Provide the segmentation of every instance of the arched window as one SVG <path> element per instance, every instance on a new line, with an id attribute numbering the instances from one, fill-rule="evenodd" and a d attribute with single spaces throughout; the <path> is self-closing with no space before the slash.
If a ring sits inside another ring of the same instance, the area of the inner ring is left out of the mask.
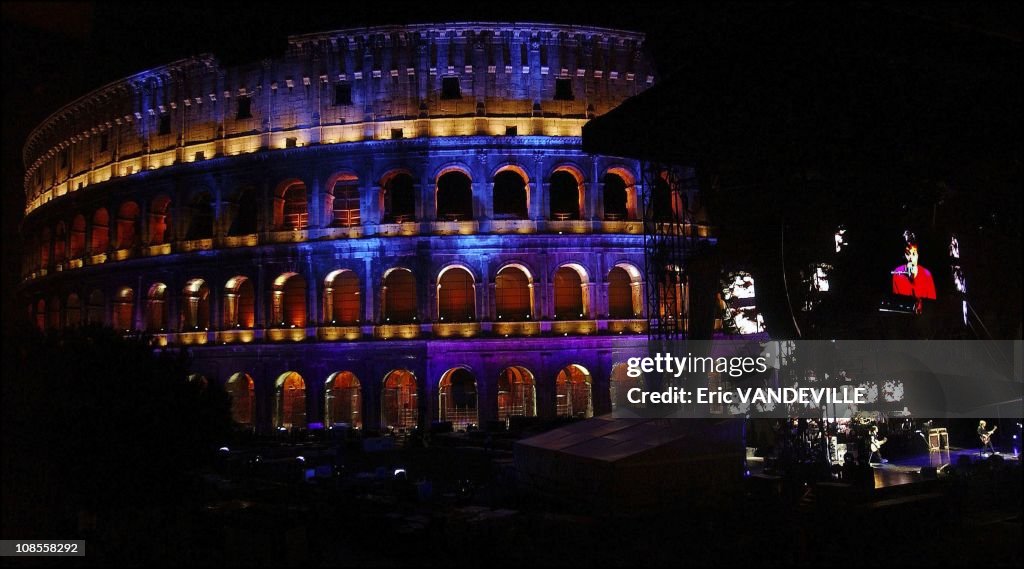
<path id="1" fill-rule="evenodd" d="M 137 243 L 137 228 L 139 212 L 139 205 L 132 201 L 129 201 L 122 204 L 119 208 L 116 223 L 116 247 L 119 249 L 128 249 L 134 247 Z"/>
<path id="2" fill-rule="evenodd" d="M 70 258 L 75 259 L 83 256 L 85 252 L 86 238 L 86 221 L 84 216 L 80 214 L 75 216 L 72 223 L 71 234 L 69 240 Z"/>
<path id="3" fill-rule="evenodd" d="M 526 368 L 519 366 L 513 366 L 505 368 L 499 375 L 497 403 L 498 407 L 498 420 L 505 420 L 512 416 L 536 417 L 536 387 L 533 374 Z"/>
<path id="4" fill-rule="evenodd" d="M 527 183 L 519 172 L 509 169 L 497 173 L 494 178 L 493 195 L 493 202 L 494 214 L 496 218 L 526 219 L 528 215 L 528 192 Z"/>
<path id="5" fill-rule="evenodd" d="M 325 283 L 324 298 L 324 321 L 329 324 L 336 325 L 348 325 L 355 324 L 361 321 L 360 285 L 358 276 L 352 270 L 342 270 L 331 273 Z"/>
<path id="6" fill-rule="evenodd" d="M 620 176 L 614 173 L 608 173 L 603 177 L 604 189 L 604 212 L 605 220 L 614 221 L 631 219 L 629 204 L 629 197 L 627 191 L 627 185 L 624 179 Z"/>
<path id="7" fill-rule="evenodd" d="M 82 315 L 81 302 L 79 296 L 74 293 L 68 295 L 66 306 L 66 315 L 65 320 L 67 328 L 77 326 L 81 323 Z"/>
<path id="8" fill-rule="evenodd" d="M 169 242 L 173 235 L 169 235 L 168 229 L 171 227 L 170 206 L 170 198 L 165 195 L 160 195 L 153 199 L 150 205 L 150 210 L 148 215 L 149 223 L 148 234 L 149 232 L 148 241 L 149 245 L 160 245 Z"/>
<path id="9" fill-rule="evenodd" d="M 382 184 L 382 208 L 383 214 L 381 223 L 399 223 L 412 221 L 416 219 L 415 207 L 416 203 L 413 178 L 408 173 L 398 173 L 386 177 Z"/>
<path id="10" fill-rule="evenodd" d="M 439 417 L 441 421 L 451 422 L 454 430 L 462 431 L 471 425 L 478 425 L 478 401 L 476 381 L 474 376 L 469 370 L 460 367 L 448 370 L 442 377 L 439 383 Z"/>
<path id="11" fill-rule="evenodd" d="M 382 294 L 382 313 L 385 323 L 395 324 L 408 323 L 417 320 L 417 304 L 415 278 L 410 270 L 399 268 L 389 271 L 385 276 Z"/>
<path id="12" fill-rule="evenodd" d="M 306 281 L 301 275 L 294 273 L 287 273 L 277 278 L 272 293 L 273 313 L 274 317 L 273 324 L 279 326 L 289 326 L 293 328 L 302 328 L 306 326 L 307 319 L 306 300 Z"/>
<path id="13" fill-rule="evenodd" d="M 308 226 L 307 193 L 306 185 L 301 182 L 294 182 L 285 186 L 282 191 L 280 198 L 282 205 L 282 216 L 280 222 L 276 225 L 283 230 L 305 230 Z"/>
<path id="14" fill-rule="evenodd" d="M 196 240 L 211 239 L 213 236 L 214 214 L 212 199 L 211 195 L 207 192 L 203 192 L 196 196 L 193 200 L 190 207 L 190 214 L 188 230 L 186 233 L 186 240 Z"/>
<path id="15" fill-rule="evenodd" d="M 61 326 L 61 306 L 59 298 L 55 297 L 52 297 L 47 304 L 47 327 L 55 329 L 59 329 Z"/>
<path id="16" fill-rule="evenodd" d="M 352 175 L 340 175 L 334 182 L 333 187 L 327 192 L 326 201 L 326 210 L 332 213 L 330 227 L 352 227 L 360 225 L 361 221 L 360 208 L 360 200 L 358 182 L 358 178 Z"/>
<path id="17" fill-rule="evenodd" d="M 145 327 L 147 331 L 154 332 L 165 332 L 167 327 L 168 315 L 168 308 L 166 296 L 166 285 L 162 283 L 154 283 L 149 289 L 147 294 L 146 305 Z"/>
<path id="18" fill-rule="evenodd" d="M 499 271 L 495 278 L 495 291 L 496 313 L 497 319 L 505 321 L 522 321 L 531 319 L 533 310 L 532 289 L 532 282 L 527 272 L 516 266 L 506 266 Z"/>
<path id="19" fill-rule="evenodd" d="M 640 288 L 640 271 L 631 265 L 618 265 L 609 272 L 608 283 L 609 318 L 624 319 L 638 318 L 642 313 L 642 296 Z"/>
<path id="20" fill-rule="evenodd" d="M 306 427 L 306 391 L 304 379 L 298 373 L 289 371 L 279 376 L 275 383 L 275 412 L 274 421 L 275 427 L 287 429 L 302 428 Z"/>
<path id="21" fill-rule="evenodd" d="M 41 233 L 39 241 L 39 265 L 42 269 L 48 267 L 50 262 L 50 251 L 52 240 L 51 233 L 49 228 L 44 228 Z"/>
<path id="22" fill-rule="evenodd" d="M 57 263 L 63 263 L 66 259 L 67 231 L 66 226 L 63 222 L 59 222 L 56 226 L 54 237 L 54 261 Z"/>
<path id="23" fill-rule="evenodd" d="M 100 290 L 95 290 L 90 293 L 86 310 L 86 322 L 90 323 L 101 324 L 105 324 L 105 298 L 103 294 Z"/>
<path id="24" fill-rule="evenodd" d="M 230 236 L 250 235 L 258 232 L 258 216 L 259 204 L 256 190 L 252 188 L 246 188 L 239 191 L 235 214 L 228 232 Z"/>
<path id="25" fill-rule="evenodd" d="M 92 223 L 90 249 L 90 253 L 94 255 L 106 252 L 109 246 L 109 214 L 105 208 L 100 208 L 94 213 Z"/>
<path id="26" fill-rule="evenodd" d="M 245 426 L 252 426 L 254 422 L 254 406 L 255 402 L 254 383 L 252 377 L 245 373 L 239 372 L 232 375 L 227 382 L 226 390 L 231 398 L 231 418 L 237 424 Z"/>
<path id="27" fill-rule="evenodd" d="M 440 322 L 464 322 L 474 320 L 476 311 L 475 294 L 475 286 L 473 276 L 465 269 L 461 267 L 450 267 L 442 272 L 438 280 L 438 310 Z"/>
<path id="28" fill-rule="evenodd" d="M 326 382 L 325 397 L 325 421 L 327 425 L 346 424 L 357 429 L 362 428 L 361 397 L 361 386 L 359 380 L 352 372 L 346 371 L 331 373 Z"/>
<path id="29" fill-rule="evenodd" d="M 115 330 L 122 331 L 126 331 L 134 329 L 133 315 L 134 311 L 134 291 L 128 287 L 124 287 L 117 292 L 113 308 L 112 325 Z"/>
<path id="30" fill-rule="evenodd" d="M 662 172 L 656 177 L 651 198 L 651 215 L 654 221 L 662 223 L 684 223 L 685 204 L 683 194 L 678 188 L 674 189 L 669 180 L 668 172 Z"/>
<path id="31" fill-rule="evenodd" d="M 415 376 L 408 370 L 401 369 L 390 372 L 386 377 L 383 383 L 382 406 L 382 425 L 385 429 L 394 430 L 406 430 L 415 427 L 418 422 L 418 401 L 417 384 Z"/>
<path id="32" fill-rule="evenodd" d="M 557 270 L 554 276 L 554 291 L 555 317 L 562 319 L 577 319 L 587 317 L 587 313 L 584 290 L 584 282 L 585 273 L 582 273 L 581 269 L 569 266 L 563 266 Z"/>
<path id="33" fill-rule="evenodd" d="M 42 299 L 37 301 L 35 308 L 35 319 L 36 327 L 41 331 L 46 329 L 46 301 Z"/>
<path id="34" fill-rule="evenodd" d="M 255 324 L 255 295 L 251 280 L 243 276 L 236 276 L 229 280 L 225 286 L 224 315 L 224 320 L 223 324 L 226 329 L 239 328 L 253 328 Z"/>
<path id="35" fill-rule="evenodd" d="M 210 328 L 210 289 L 203 279 L 193 279 L 188 282 L 183 290 L 182 323 L 182 332 L 199 330 L 204 331 Z"/>
<path id="36" fill-rule="evenodd" d="M 449 171 L 440 176 L 437 181 L 436 199 L 437 219 L 441 221 L 461 221 L 473 219 L 473 205 L 472 184 L 470 178 L 464 173 L 460 171 Z"/>
<path id="37" fill-rule="evenodd" d="M 561 417 L 589 418 L 593 416 L 591 381 L 591 376 L 588 370 L 578 364 L 571 364 L 560 371 L 556 379 L 556 414 Z"/>
<path id="38" fill-rule="evenodd" d="M 581 179 L 568 170 L 558 170 L 551 175 L 549 186 L 550 190 L 550 214 L 552 220 L 577 220 L 582 218 L 583 191 Z"/>

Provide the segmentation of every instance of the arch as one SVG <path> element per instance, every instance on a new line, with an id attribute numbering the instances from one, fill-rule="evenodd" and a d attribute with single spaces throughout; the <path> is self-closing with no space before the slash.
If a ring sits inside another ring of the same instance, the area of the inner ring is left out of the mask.
<path id="1" fill-rule="evenodd" d="M 640 271 L 633 265 L 626 263 L 618 263 L 608 274 L 608 312 L 609 318 L 624 319 L 637 318 L 641 316 L 643 303 L 641 277 Z"/>
<path id="2" fill-rule="evenodd" d="M 62 221 L 56 224 L 54 232 L 54 251 L 53 255 L 55 263 L 62 263 L 67 259 L 66 254 L 67 241 L 68 237 L 65 223 Z"/>
<path id="3" fill-rule="evenodd" d="M 532 276 L 527 268 L 518 264 L 508 264 L 499 269 L 495 277 L 495 294 L 496 316 L 498 320 L 516 321 L 531 320 L 534 311 L 533 284 Z"/>
<path id="4" fill-rule="evenodd" d="M 187 282 L 183 290 L 182 301 L 182 331 L 208 330 L 210 326 L 210 288 L 204 280 L 197 278 Z"/>
<path id="5" fill-rule="evenodd" d="M 441 270 L 438 276 L 437 287 L 438 320 L 446 322 L 463 322 L 475 320 L 476 312 L 476 291 L 475 280 L 470 270 L 463 265 L 451 265 Z"/>
<path id="6" fill-rule="evenodd" d="M 463 431 L 471 425 L 475 426 L 479 424 L 478 411 L 478 396 L 476 378 L 466 367 L 457 367 L 448 370 L 442 376 L 438 386 L 439 410 L 439 420 L 451 422 L 454 430 Z"/>
<path id="7" fill-rule="evenodd" d="M 556 378 L 556 414 L 561 417 L 589 418 L 593 416 L 592 395 L 592 381 L 590 371 L 578 364 L 571 364 L 560 370 Z"/>
<path id="8" fill-rule="evenodd" d="M 145 324 L 145 330 L 152 332 L 162 332 L 166 331 L 168 322 L 168 308 L 166 294 L 167 286 L 163 283 L 154 283 L 149 288 L 146 299 Z"/>
<path id="9" fill-rule="evenodd" d="M 39 266 L 43 268 L 48 267 L 50 262 L 50 252 L 52 241 L 51 232 L 49 228 L 43 228 L 41 232 L 38 244 L 39 244 Z"/>
<path id="10" fill-rule="evenodd" d="M 78 214 L 73 218 L 69 242 L 69 256 L 73 259 L 81 257 L 85 254 L 86 240 L 86 221 L 84 215 Z"/>
<path id="11" fill-rule="evenodd" d="M 100 208 L 94 212 L 92 220 L 91 234 L 91 238 L 89 250 L 91 254 L 105 253 L 109 246 L 109 214 L 105 208 Z"/>
<path id="12" fill-rule="evenodd" d="M 293 371 L 289 371 L 280 375 L 275 382 L 275 394 L 274 427 L 280 429 L 304 428 L 306 424 L 306 389 L 305 382 L 301 375 Z"/>
<path id="13" fill-rule="evenodd" d="M 65 306 L 66 315 L 65 316 L 65 325 L 68 327 L 78 326 L 81 322 L 82 317 L 81 308 L 81 301 L 77 293 L 69 293 Z"/>
<path id="14" fill-rule="evenodd" d="M 272 293 L 273 323 L 282 327 L 302 328 L 306 326 L 307 319 L 306 298 L 306 279 L 297 273 L 284 273 L 274 281 Z"/>
<path id="15" fill-rule="evenodd" d="M 258 232 L 259 204 L 258 194 L 256 189 L 251 187 L 244 187 L 237 194 L 237 201 L 233 204 L 235 212 L 228 231 L 228 236 L 237 236 L 254 234 Z"/>
<path id="16" fill-rule="evenodd" d="M 214 230 L 214 214 L 213 199 L 209 191 L 200 191 L 192 200 L 189 206 L 188 228 L 186 232 L 186 240 L 195 240 L 212 239 Z"/>
<path id="17" fill-rule="evenodd" d="M 637 220 L 637 196 L 635 178 L 627 169 L 619 167 L 615 167 L 607 170 L 602 178 L 603 191 L 604 216 L 607 221 L 630 220 Z"/>
<path id="18" fill-rule="evenodd" d="M 35 306 L 35 322 L 38 329 L 42 331 L 46 329 L 46 322 L 47 312 L 46 301 L 43 299 L 39 299 Z"/>
<path id="19" fill-rule="evenodd" d="M 415 185 L 412 175 L 407 170 L 397 170 L 387 173 L 381 180 L 381 195 L 380 210 L 382 214 L 381 223 L 398 223 L 416 221 L 416 208 Z"/>
<path id="20" fill-rule="evenodd" d="M 254 381 L 251 376 L 243 372 L 237 372 L 230 377 L 226 384 L 226 390 L 231 399 L 231 416 L 233 421 L 239 425 L 251 427 L 254 423 L 255 391 Z"/>
<path id="21" fill-rule="evenodd" d="M 529 193 L 528 178 L 521 168 L 509 165 L 502 168 L 494 175 L 493 180 L 492 198 L 493 210 L 495 218 L 527 219 L 529 210 Z"/>
<path id="22" fill-rule="evenodd" d="M 340 371 L 331 374 L 325 382 L 325 421 L 326 425 L 347 424 L 356 429 L 362 428 L 361 396 L 361 383 L 355 374 L 349 371 Z"/>
<path id="23" fill-rule="evenodd" d="M 583 176 L 576 168 L 568 166 L 562 166 L 553 171 L 549 180 L 550 214 L 550 220 L 578 220 L 582 218 L 584 206 L 584 197 Z"/>
<path id="24" fill-rule="evenodd" d="M 138 219 L 140 211 L 138 204 L 133 201 L 128 201 L 121 204 L 118 210 L 115 233 L 116 245 L 117 249 L 128 249 L 136 246 L 138 234 Z"/>
<path id="25" fill-rule="evenodd" d="M 655 222 L 670 223 L 683 223 L 686 206 L 685 199 L 681 191 L 673 188 L 667 171 L 662 171 L 655 178 L 652 190 L 650 206 L 652 210 L 652 217 Z"/>
<path id="26" fill-rule="evenodd" d="M 201 391 L 205 391 L 208 387 L 209 381 L 203 374 L 194 373 L 189 375 L 187 379 L 188 383 L 197 385 Z"/>
<path id="27" fill-rule="evenodd" d="M 437 219 L 441 221 L 464 221 L 473 219 L 473 197 L 471 177 L 461 169 L 449 168 L 439 175 L 436 180 L 435 198 Z"/>
<path id="28" fill-rule="evenodd" d="M 511 416 L 537 417 L 536 400 L 536 383 L 533 374 L 527 368 L 520 366 L 509 366 L 502 370 L 499 375 L 497 390 L 498 420 L 506 420 Z"/>
<path id="29" fill-rule="evenodd" d="M 418 423 L 419 416 L 418 403 L 418 388 L 416 379 L 413 373 L 405 369 L 396 369 L 386 375 L 383 383 L 382 404 L 382 427 L 389 430 L 405 430 L 414 428 Z"/>
<path id="30" fill-rule="evenodd" d="M 61 320 L 62 316 L 60 299 L 54 295 L 47 303 L 47 328 L 58 329 L 61 327 Z"/>
<path id="31" fill-rule="evenodd" d="M 333 174 L 328 180 L 327 189 L 325 193 L 325 206 L 324 211 L 328 212 L 330 216 L 328 226 L 333 227 L 353 227 L 361 225 L 359 181 L 358 177 L 353 173 L 345 172 Z"/>
<path id="32" fill-rule="evenodd" d="M 168 235 L 168 230 L 171 226 L 171 198 L 165 195 L 157 195 L 150 203 L 150 207 L 148 215 L 148 241 L 149 245 L 160 245 L 169 242 L 172 236 Z"/>
<path id="33" fill-rule="evenodd" d="M 382 316 L 384 322 L 393 324 L 408 323 L 418 320 L 418 308 L 416 294 L 416 284 L 414 275 L 409 269 L 398 267 L 386 271 L 381 292 Z"/>
<path id="34" fill-rule="evenodd" d="M 347 269 L 341 269 L 330 272 L 325 280 L 323 297 L 324 305 L 323 322 L 334 325 L 350 325 L 359 323 L 361 319 L 362 304 L 359 278 L 354 271 Z"/>
<path id="35" fill-rule="evenodd" d="M 240 328 L 252 329 L 255 325 L 255 293 L 251 279 L 244 276 L 235 276 L 228 280 L 225 285 L 223 326 L 227 329 Z"/>
<path id="36" fill-rule="evenodd" d="M 89 294 L 86 310 L 86 322 L 90 323 L 101 324 L 105 324 L 105 296 L 99 289 L 95 289 Z"/>
<path id="37" fill-rule="evenodd" d="M 115 330 L 122 331 L 128 331 L 134 329 L 133 315 L 134 313 L 134 301 L 135 295 L 133 290 L 129 287 L 124 287 L 119 289 L 115 296 L 112 317 L 112 325 Z"/>
<path id="38" fill-rule="evenodd" d="M 309 225 L 307 189 L 306 184 L 300 180 L 293 179 L 280 183 L 275 191 L 274 210 L 274 226 L 279 230 L 294 230 L 299 231 L 307 229 Z"/>
<path id="39" fill-rule="evenodd" d="M 556 271 L 553 278 L 554 300 L 554 318 L 570 319 L 589 318 L 588 277 L 586 270 L 579 264 L 567 264 L 559 267 Z"/>
<path id="40" fill-rule="evenodd" d="M 643 377 L 629 377 L 628 372 L 628 366 L 624 361 L 613 364 L 610 376 L 610 395 L 611 407 L 613 411 L 618 407 L 628 405 L 628 401 L 627 396 L 630 389 L 643 387 Z"/>

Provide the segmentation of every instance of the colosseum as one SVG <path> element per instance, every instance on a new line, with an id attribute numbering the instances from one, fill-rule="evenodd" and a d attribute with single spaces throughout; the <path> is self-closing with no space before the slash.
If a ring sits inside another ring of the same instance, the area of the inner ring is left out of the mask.
<path id="1" fill-rule="evenodd" d="M 639 33 L 601 28 L 542 24 L 462 23 L 355 29 L 291 36 L 283 56 L 229 68 L 210 55 L 187 58 L 113 82 L 59 109 L 32 132 L 24 148 L 26 206 L 22 232 L 30 246 L 21 290 L 30 316 L 41 329 L 99 322 L 129 333 L 148 333 L 157 346 L 191 350 L 196 377 L 223 384 L 232 395 L 234 420 L 258 431 L 339 426 L 400 431 L 444 421 L 458 430 L 517 417 L 585 417 L 610 411 L 617 382 L 625 380 L 623 355 L 646 349 L 648 309 L 644 300 L 644 237 L 638 198 L 645 186 L 637 161 L 586 154 L 581 149 L 581 126 L 652 85 L 656 78 Z M 682 300 L 669 312 L 685 322 L 686 306 Z"/>

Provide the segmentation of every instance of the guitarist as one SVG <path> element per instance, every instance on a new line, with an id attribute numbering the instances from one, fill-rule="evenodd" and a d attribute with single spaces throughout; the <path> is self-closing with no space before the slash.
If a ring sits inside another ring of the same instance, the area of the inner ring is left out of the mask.
<path id="1" fill-rule="evenodd" d="M 987 451 L 993 454 L 997 454 L 992 444 L 992 435 L 998 427 L 994 426 L 990 431 L 986 429 L 987 424 L 985 420 L 980 420 L 977 429 L 978 436 L 982 444 L 981 453 L 983 454 Z"/>
<path id="2" fill-rule="evenodd" d="M 873 425 L 869 431 L 869 443 L 870 453 L 868 462 L 870 463 L 874 462 L 873 460 L 877 454 L 878 462 L 883 463 L 889 462 L 883 458 L 880 452 L 880 448 L 888 440 L 884 438 L 879 438 L 879 430 L 877 425 Z"/>

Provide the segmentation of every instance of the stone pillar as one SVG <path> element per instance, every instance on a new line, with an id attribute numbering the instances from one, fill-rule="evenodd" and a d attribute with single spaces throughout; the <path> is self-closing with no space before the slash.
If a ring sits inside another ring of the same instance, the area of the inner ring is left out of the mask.
<path id="1" fill-rule="evenodd" d="M 307 205 L 309 216 L 309 221 L 308 228 L 311 230 L 326 226 L 330 223 L 325 223 L 322 217 L 323 193 L 320 177 L 315 171 L 314 175 L 307 186 L 309 189 L 308 195 L 309 201 Z"/>

